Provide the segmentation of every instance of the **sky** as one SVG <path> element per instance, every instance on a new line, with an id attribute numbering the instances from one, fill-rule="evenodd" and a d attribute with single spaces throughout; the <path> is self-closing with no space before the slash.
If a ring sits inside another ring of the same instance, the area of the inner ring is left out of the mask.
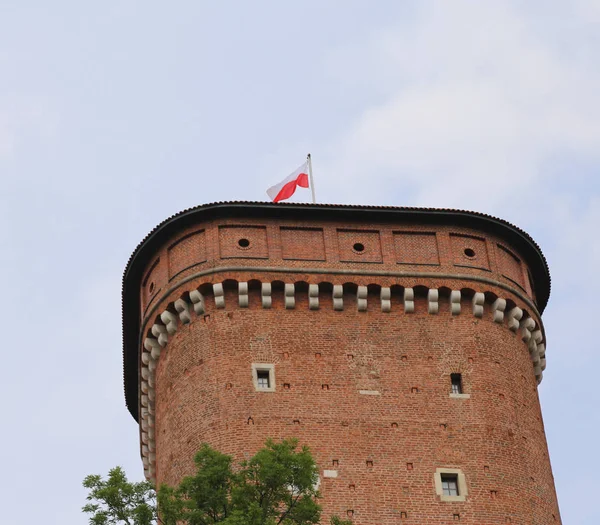
<path id="1" fill-rule="evenodd" d="M 526 230 L 540 245 L 549 262 L 553 289 L 544 317 L 549 364 L 539 391 L 563 523 L 597 525 L 600 521 L 597 492 L 600 463 L 600 390 L 596 386 L 600 349 L 593 327 L 597 321 L 600 251 L 600 0 L 543 1 L 389 0 L 219 1 L 179 0 L 174 2 L 111 0 L 101 2 L 2 0 L 0 6 L 0 268 L 3 362 L 0 395 L 4 401 L 0 437 L 0 488 L 3 522 L 17 525 L 42 522 L 69 525 L 85 523 L 83 478 L 121 464 L 132 479 L 142 479 L 137 426 L 125 408 L 123 393 L 120 294 L 122 272 L 133 249 L 158 222 L 182 209 L 204 203 L 231 200 L 266 200 L 265 189 L 287 176 L 312 153 L 317 201 L 323 203 L 448 207 L 472 210 L 499 216 Z M 310 201 L 310 191 L 296 193 L 295 201 Z"/>

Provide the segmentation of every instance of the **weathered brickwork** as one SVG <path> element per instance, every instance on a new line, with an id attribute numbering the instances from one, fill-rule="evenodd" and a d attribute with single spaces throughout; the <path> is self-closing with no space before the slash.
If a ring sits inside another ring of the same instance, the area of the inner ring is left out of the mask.
<path id="1" fill-rule="evenodd" d="M 220 218 L 181 228 L 148 258 L 139 285 L 140 346 L 139 413 L 143 457 L 147 476 L 156 482 L 172 484 L 193 471 L 193 456 L 203 441 L 240 459 L 249 457 L 269 439 L 296 437 L 310 446 L 320 467 L 325 523 L 333 512 L 360 525 L 468 523 L 473 525 L 561 523 L 537 392 L 546 363 L 545 336 L 524 257 L 504 239 L 486 232 L 444 224 L 405 224 L 310 221 L 305 213 L 300 220 Z M 435 469 L 459 469 L 467 483 L 464 501 L 444 501 L 436 492 Z M 256 391 L 252 363 L 273 365 L 275 391 Z M 451 374 L 461 374 L 462 394 L 451 396 Z"/>

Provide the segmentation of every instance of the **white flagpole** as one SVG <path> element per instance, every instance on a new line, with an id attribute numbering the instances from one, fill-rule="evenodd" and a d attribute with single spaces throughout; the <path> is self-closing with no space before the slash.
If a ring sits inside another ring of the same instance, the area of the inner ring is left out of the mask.
<path id="1" fill-rule="evenodd" d="M 312 203 L 314 204 L 316 203 L 315 190 L 313 177 L 312 166 L 311 154 L 309 153 L 307 156 L 308 167 L 309 173 L 310 184 L 312 195 Z"/>

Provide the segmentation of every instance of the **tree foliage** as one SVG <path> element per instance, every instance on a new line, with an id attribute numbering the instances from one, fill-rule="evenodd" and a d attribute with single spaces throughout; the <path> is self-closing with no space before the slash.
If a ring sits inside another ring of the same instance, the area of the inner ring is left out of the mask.
<path id="1" fill-rule="evenodd" d="M 321 508 L 316 501 L 320 496 L 317 489 L 318 469 L 307 446 L 298 448 L 297 440 L 291 439 L 277 443 L 270 441 L 251 459 L 234 466 L 231 457 L 215 450 L 204 444 L 195 457 L 196 471 L 194 475 L 185 477 L 177 487 L 161 486 L 158 492 L 159 523 L 163 525 L 304 525 L 319 524 L 321 516 Z M 155 496 L 147 483 L 131 484 L 131 489 L 125 490 L 123 482 L 128 483 L 120 468 L 110 470 L 108 482 L 103 482 L 99 476 L 87 476 L 83 486 L 93 489 L 87 499 L 100 502 L 84 506 L 84 511 L 93 513 L 90 523 L 94 525 L 126 524 L 131 525 L 149 525 L 156 516 L 156 506 L 148 505 L 143 512 L 140 505 L 148 503 Z M 351 525 L 351 521 L 346 521 L 334 516 L 330 522 L 334 525 Z"/>
<path id="2" fill-rule="evenodd" d="M 92 525 L 116 525 L 120 524 L 133 525 L 150 525 L 156 522 L 156 495 L 151 483 L 146 481 L 142 482 L 129 482 L 121 467 L 115 467 L 109 471 L 108 479 L 104 481 L 100 475 L 88 475 L 83 482 L 83 486 L 90 490 L 86 499 L 90 502 L 83 507 L 83 512 L 93 514 L 88 522 Z"/>

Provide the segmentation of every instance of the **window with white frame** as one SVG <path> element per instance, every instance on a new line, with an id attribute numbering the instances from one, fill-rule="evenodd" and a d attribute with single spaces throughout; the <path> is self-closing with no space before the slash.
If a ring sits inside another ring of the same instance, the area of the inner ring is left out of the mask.
<path id="1" fill-rule="evenodd" d="M 275 391 L 275 380 L 274 365 L 267 363 L 252 363 L 252 373 L 253 383 L 256 391 L 269 392 Z"/>
<path id="2" fill-rule="evenodd" d="M 435 487 L 436 493 L 442 502 L 458 502 L 465 501 L 468 493 L 465 475 L 460 469 L 454 468 L 437 468 L 434 477 Z"/>

